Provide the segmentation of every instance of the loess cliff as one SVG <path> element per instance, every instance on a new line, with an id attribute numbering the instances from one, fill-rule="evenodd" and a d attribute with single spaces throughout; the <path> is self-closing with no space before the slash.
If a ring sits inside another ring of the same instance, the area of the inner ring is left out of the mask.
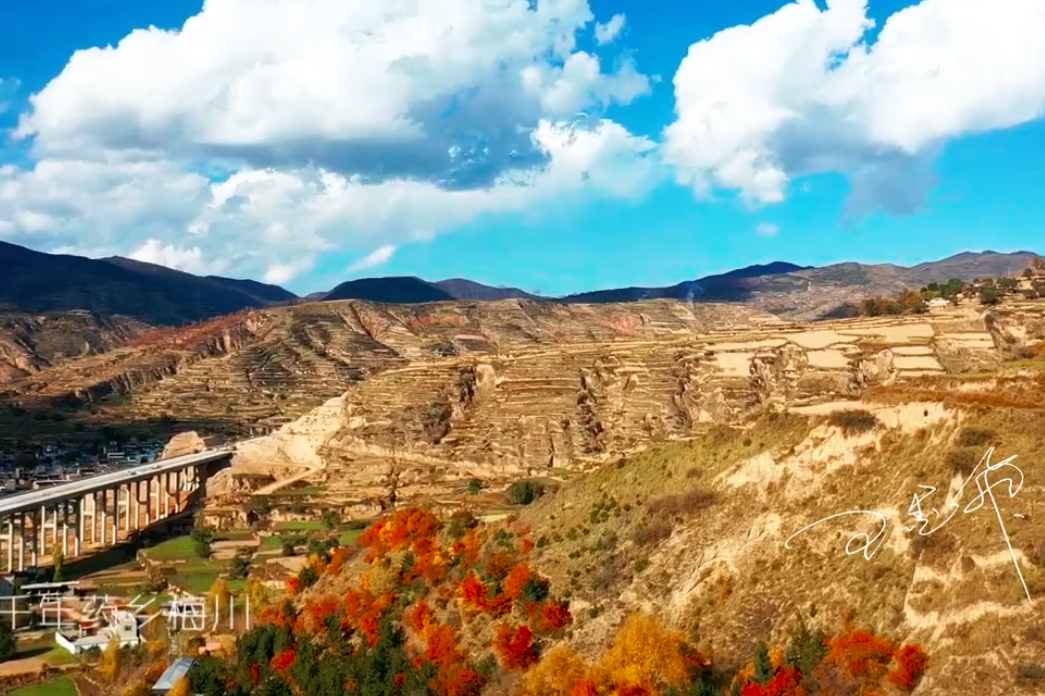
<path id="1" fill-rule="evenodd" d="M 399 501 L 453 496 L 471 477 L 503 485 L 522 476 L 564 477 L 640 450 L 653 441 L 693 438 L 714 424 L 738 423 L 764 411 L 851 400 L 885 389 L 893 393 L 958 391 L 968 400 L 984 389 L 1013 388 L 1028 384 L 1013 371 L 1013 358 L 1045 339 L 1041 324 L 1043 305 L 1007 307 L 985 313 L 965 308 L 914 317 L 849 320 L 811 325 L 786 324 L 756 315 L 726 323 L 668 320 L 683 304 L 650 303 L 640 315 L 617 319 L 615 341 L 592 335 L 591 328 L 538 345 L 479 346 L 480 335 L 469 335 L 474 351 L 436 359 L 425 357 L 372 374 L 300 419 L 244 449 L 239 461 L 279 460 L 322 469 L 330 494 L 352 499 L 393 494 Z M 466 342 L 459 333 L 448 341 Z"/>

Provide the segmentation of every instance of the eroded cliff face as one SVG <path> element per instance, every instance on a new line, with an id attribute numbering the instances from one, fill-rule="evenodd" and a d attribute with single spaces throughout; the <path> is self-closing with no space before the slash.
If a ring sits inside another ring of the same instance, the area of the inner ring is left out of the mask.
<path id="1" fill-rule="evenodd" d="M 69 311 L 65 312 L 37 315 L 18 312 L 0 312 L 0 386 L 75 359 L 108 351 L 126 344 L 151 328 L 142 322 L 126 317 L 103 318 L 89 311 Z"/>
<path id="2" fill-rule="evenodd" d="M 1007 357 L 1014 358 L 1030 357 L 1045 341 L 1045 312 L 1040 304 L 1025 303 L 995 308 L 985 314 L 985 326 L 998 350 Z"/>
<path id="3" fill-rule="evenodd" d="M 556 470 L 585 470 L 663 439 L 689 438 L 710 423 L 737 422 L 759 412 L 857 398 L 868 389 L 919 378 L 956 375 L 998 365 L 1004 355 L 988 326 L 1016 327 L 1014 316 L 988 320 L 975 311 L 959 310 L 933 316 L 854 320 L 812 325 L 710 330 L 696 335 L 669 333 L 646 340 L 562 343 L 551 349 L 520 348 L 510 354 L 480 355 L 420 361 L 403 368 L 387 370 L 359 383 L 297 423 L 284 427 L 274 438 L 281 459 L 325 468 L 330 489 L 350 495 L 381 496 L 394 492 L 398 500 L 448 494 L 473 477 L 501 483 L 523 476 L 556 475 Z"/>

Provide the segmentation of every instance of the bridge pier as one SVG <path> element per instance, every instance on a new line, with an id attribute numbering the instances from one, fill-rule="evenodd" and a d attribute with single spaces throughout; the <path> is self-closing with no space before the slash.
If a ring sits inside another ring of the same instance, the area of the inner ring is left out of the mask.
<path id="1" fill-rule="evenodd" d="M 115 545 L 134 532 L 187 509 L 190 495 L 204 484 L 206 465 L 231 456 L 228 447 L 183 456 L 41 489 L 0 497 L 0 571 L 19 572 L 49 561 L 57 549 L 68 559 L 80 557 L 92 548 Z"/>

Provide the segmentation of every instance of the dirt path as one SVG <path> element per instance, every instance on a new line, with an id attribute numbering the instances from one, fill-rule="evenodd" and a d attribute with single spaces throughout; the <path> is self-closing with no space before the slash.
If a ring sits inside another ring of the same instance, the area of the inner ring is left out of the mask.
<path id="1" fill-rule="evenodd" d="M 286 479 L 278 480 L 255 491 L 252 495 L 270 495 L 279 490 L 288 486 L 315 475 L 324 470 L 326 466 L 319 466 L 317 467 L 312 467 L 301 473 Z"/>
<path id="2" fill-rule="evenodd" d="M 0 663 L 0 680 L 8 679 L 25 675 L 43 672 L 48 666 L 46 662 L 41 658 L 35 657 L 11 660 L 6 662 Z"/>

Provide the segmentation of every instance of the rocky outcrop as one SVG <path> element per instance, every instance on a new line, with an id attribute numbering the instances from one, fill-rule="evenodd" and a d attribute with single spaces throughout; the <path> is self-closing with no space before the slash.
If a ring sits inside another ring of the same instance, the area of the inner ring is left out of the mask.
<path id="1" fill-rule="evenodd" d="M 1045 343 L 1045 307 L 1039 303 L 1031 304 L 1027 303 L 995 308 L 985 313 L 984 325 L 998 351 L 1004 356 L 1010 358 L 1023 358 L 1035 355 L 1039 346 Z"/>
<path id="2" fill-rule="evenodd" d="M 201 452 L 207 448 L 207 442 L 196 432 L 190 431 L 177 434 L 171 438 L 163 450 L 161 457 L 165 459 L 168 458 L 193 454 Z"/>

